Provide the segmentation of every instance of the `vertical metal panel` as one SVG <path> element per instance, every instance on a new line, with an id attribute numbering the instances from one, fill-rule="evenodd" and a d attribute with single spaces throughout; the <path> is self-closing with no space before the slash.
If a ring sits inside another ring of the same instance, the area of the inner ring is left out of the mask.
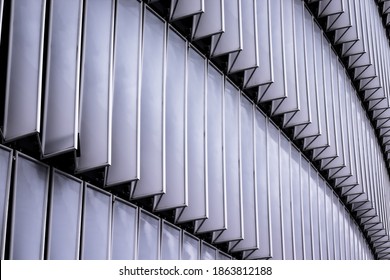
<path id="1" fill-rule="evenodd" d="M 46 0 L 20 1 L 13 1 L 11 6 L 8 54 L 7 76 L 6 85 L 3 134 L 5 141 L 8 141 L 29 135 L 40 131 L 41 95 L 42 61 L 45 10 Z"/>
<path id="2" fill-rule="evenodd" d="M 341 243 L 341 239 L 342 235 L 340 235 L 342 226 L 342 217 L 339 208 L 338 199 L 336 195 L 332 192 L 331 193 L 331 197 L 333 218 L 333 226 L 334 246 L 334 251 L 335 257 L 333 259 L 338 260 L 342 259 L 342 255 L 341 244 L 345 243 Z"/>
<path id="3" fill-rule="evenodd" d="M 304 240 L 303 231 L 302 207 L 301 182 L 301 155 L 298 149 L 292 146 L 291 153 L 290 169 L 291 175 L 291 186 L 292 190 L 291 195 L 291 205 L 293 221 L 292 225 L 293 229 L 293 241 L 294 255 L 294 259 L 303 260 L 304 258 L 304 249 L 303 238 Z"/>
<path id="4" fill-rule="evenodd" d="M 223 1 L 223 7 L 224 17 L 229 20 L 224 20 L 225 28 L 222 34 L 213 35 L 211 39 L 210 52 L 210 56 L 213 57 L 238 51 L 242 49 L 242 31 L 241 4 L 241 0 Z"/>
<path id="5" fill-rule="evenodd" d="M 204 0 L 173 0 L 171 1 L 170 14 L 170 20 L 175 20 L 194 15 L 199 13 L 203 13 L 205 11 L 205 7 Z"/>
<path id="6" fill-rule="evenodd" d="M 322 40 L 322 54 L 323 66 L 324 88 L 324 92 L 325 100 L 324 100 L 326 124 L 327 136 L 327 140 L 326 138 L 322 141 L 327 144 L 324 148 L 314 149 L 313 154 L 314 158 L 317 160 L 325 158 L 329 158 L 334 159 L 338 154 L 336 138 L 334 111 L 335 99 L 335 94 L 333 86 L 334 81 L 332 74 L 332 68 L 331 57 L 333 53 L 331 51 L 331 46 L 326 40 Z"/>
<path id="7" fill-rule="evenodd" d="M 155 260 L 159 259 L 160 255 L 160 219 L 154 215 L 148 214 L 146 211 L 142 210 L 138 213 L 140 214 L 139 218 L 139 222 L 138 229 L 139 227 L 138 242 L 138 254 L 137 259 L 142 260 Z"/>
<path id="8" fill-rule="evenodd" d="M 259 248 L 258 223 L 258 205 L 257 201 L 256 166 L 255 162 L 256 158 L 255 139 L 255 106 L 245 98 L 242 98 L 241 107 L 241 152 L 242 190 L 243 212 L 243 225 L 244 239 L 240 241 L 235 246 L 234 242 L 229 246 L 233 246 L 232 251 L 254 250 Z"/>
<path id="9" fill-rule="evenodd" d="M 244 87 L 248 88 L 260 85 L 264 85 L 264 87 L 260 86 L 259 90 L 260 92 L 260 96 L 262 96 L 270 83 L 273 81 L 273 55 L 271 35 L 270 8 L 270 0 L 261 1 L 256 1 L 257 25 L 257 38 L 258 42 L 259 62 L 259 67 L 254 70 L 246 70 L 244 76 Z M 227 23 L 231 21 L 228 19 Z"/>
<path id="10" fill-rule="evenodd" d="M 268 132 L 268 136 L 267 141 L 269 145 L 268 146 L 267 162 L 268 168 L 268 177 L 270 188 L 270 209 L 271 229 L 272 259 L 279 260 L 283 258 L 282 237 L 281 203 L 280 199 L 281 177 L 282 171 L 281 173 L 280 144 L 280 133 L 278 129 L 274 125 L 270 123 Z"/>
<path id="11" fill-rule="evenodd" d="M 82 204 L 83 186 L 82 181 L 68 175 L 55 169 L 52 171 L 51 188 L 51 196 L 49 220 L 47 258 L 49 259 L 68 260 L 75 260 L 79 259 Z"/>
<path id="12" fill-rule="evenodd" d="M 319 230 L 320 252 L 320 259 L 323 260 L 329 259 L 328 252 L 328 241 L 326 217 L 326 198 L 325 194 L 327 186 L 324 179 L 320 177 L 319 176 L 318 193 L 318 212 Z"/>
<path id="13" fill-rule="evenodd" d="M 166 25 L 162 19 L 146 8 L 144 11 L 142 67 L 142 86 L 141 91 L 140 140 L 140 179 L 132 195 L 132 199 L 164 193 L 165 189 L 164 167 L 165 163 L 165 141 L 164 136 L 165 130 L 164 126 L 165 88 L 165 83 Z"/>
<path id="14" fill-rule="evenodd" d="M 343 206 L 340 202 L 338 197 L 334 194 L 334 199 L 337 206 L 336 206 L 338 210 L 337 210 L 339 218 L 338 220 L 339 222 L 338 230 L 339 228 L 338 236 L 339 234 L 339 239 L 337 243 L 338 247 L 337 246 L 338 250 L 339 258 L 335 258 L 338 259 L 345 260 L 347 259 L 346 255 L 345 238 L 345 229 L 346 225 L 344 217 L 344 210 Z"/>
<path id="15" fill-rule="evenodd" d="M 241 240 L 243 237 L 243 209 L 242 186 L 242 175 L 240 162 L 242 160 L 240 151 L 241 139 L 240 133 L 241 129 L 241 101 L 242 97 L 240 92 L 228 83 L 225 89 L 225 131 L 224 129 L 226 145 L 225 153 L 227 157 L 226 160 L 226 170 L 230 172 L 226 172 L 226 184 L 227 218 L 227 229 L 213 234 L 213 240 L 217 243 L 236 240 Z"/>
<path id="16" fill-rule="evenodd" d="M 165 116 L 166 120 L 166 132 L 165 136 L 166 146 L 166 194 L 155 198 L 155 210 L 157 211 L 166 209 L 186 206 L 188 201 L 187 196 L 188 187 L 187 182 L 187 129 L 186 125 L 187 115 L 187 73 L 187 42 L 171 28 L 168 31 L 167 52 L 166 104 Z"/>
<path id="17" fill-rule="evenodd" d="M 9 196 L 11 176 L 12 160 L 12 150 L 2 146 L 0 146 L 0 226 L 1 224 L 0 233 L 0 259 L 4 259 L 5 250 L 5 246 L 7 226 L 8 209 L 9 203 Z"/>
<path id="18" fill-rule="evenodd" d="M 284 120 L 284 126 L 288 127 L 297 125 L 308 124 L 310 121 L 310 97 L 309 95 L 306 68 L 306 59 L 305 32 L 304 20 L 305 12 L 305 6 L 304 2 L 300 1 L 294 1 L 294 12 L 293 16 L 294 36 L 295 60 L 296 76 L 297 88 L 297 92 L 299 96 L 299 111 L 286 114 Z"/>
<path id="19" fill-rule="evenodd" d="M 112 214 L 112 195 L 88 184 L 85 185 L 84 202 L 83 223 L 82 228 L 81 259 L 92 260 L 101 260 L 110 259 Z"/>
<path id="20" fill-rule="evenodd" d="M 305 54 L 305 62 L 307 90 L 310 98 L 309 100 L 310 108 L 310 119 L 311 123 L 308 125 L 299 125 L 294 128 L 294 138 L 301 138 L 318 135 L 320 133 L 319 118 L 319 106 L 318 95 L 316 87 L 315 69 L 314 36 L 314 25 L 312 17 L 310 12 L 306 8 L 304 11 L 304 30 L 305 48 L 304 46 Z"/>
<path id="21" fill-rule="evenodd" d="M 132 1 L 118 0 L 116 8 L 116 18 L 115 53 L 113 75 L 113 95 L 112 128 L 112 153 L 111 164 L 108 168 L 106 178 L 106 185 L 113 185 L 134 180 L 139 178 L 139 103 L 140 81 L 141 47 L 141 35 L 142 5 L 137 1 Z"/>
<path id="22" fill-rule="evenodd" d="M 10 259 L 17 259 L 32 260 L 43 259 L 44 255 L 44 247 L 46 220 L 47 202 L 49 178 L 48 166 L 42 164 L 20 153 L 16 153 L 16 157 L 14 177 L 13 196 L 13 204 L 10 237 Z"/>
<path id="23" fill-rule="evenodd" d="M 255 159 L 256 161 L 255 166 L 256 170 L 255 175 L 255 179 L 257 191 L 258 227 L 259 248 L 248 257 L 250 258 L 269 258 L 271 254 L 270 218 L 269 203 L 269 190 L 267 166 L 267 149 L 268 151 L 267 134 L 268 121 L 266 118 L 260 111 L 256 111 L 255 116 Z M 247 254 L 244 252 L 244 259 Z"/>
<path id="24" fill-rule="evenodd" d="M 192 39 L 196 40 L 216 34 L 224 32 L 225 28 L 224 4 L 224 0 L 208 0 L 203 4 L 205 4 L 204 13 L 194 15 L 193 18 L 192 35 Z"/>
<path id="25" fill-rule="evenodd" d="M 181 211 L 179 210 L 176 211 L 176 221 L 181 222 L 206 218 L 208 213 L 207 186 L 207 171 L 206 158 L 207 158 L 205 141 L 206 101 L 206 68 L 205 59 L 191 47 L 188 54 L 188 62 L 187 67 L 188 75 L 187 98 L 187 125 L 188 169 L 188 206 Z"/>
<path id="26" fill-rule="evenodd" d="M 301 200 L 303 227 L 302 227 L 304 239 L 304 259 L 313 259 L 312 249 L 312 236 L 310 212 L 310 185 L 309 180 L 310 164 L 305 158 L 301 157 L 301 183 L 302 193 Z"/>
<path id="27" fill-rule="evenodd" d="M 201 260 L 216 260 L 217 258 L 216 254 L 217 252 L 215 248 L 210 246 L 206 242 L 202 241 L 201 244 Z"/>
<path id="28" fill-rule="evenodd" d="M 337 215 L 334 213 L 333 204 L 332 202 L 333 198 L 333 192 L 330 186 L 326 185 L 325 190 L 325 208 L 326 230 L 327 228 L 326 233 L 325 235 L 327 239 L 327 243 L 328 259 L 333 260 L 335 259 L 335 241 L 336 237 L 335 232 L 335 224 L 334 220 L 337 219 Z"/>
<path id="29" fill-rule="evenodd" d="M 181 243 L 182 233 L 181 229 L 170 224 L 164 221 L 162 222 L 161 249 L 161 259 L 164 260 L 179 260 L 181 257 Z"/>
<path id="30" fill-rule="evenodd" d="M 254 68 L 259 66 L 258 55 L 257 28 L 256 0 L 249 0 L 241 2 L 242 24 L 242 31 L 243 49 L 237 54 L 229 54 L 228 67 L 228 72 L 233 73 Z"/>
<path id="31" fill-rule="evenodd" d="M 281 174 L 280 178 L 281 182 L 280 194 L 281 208 L 281 215 L 282 229 L 283 259 L 290 260 L 294 259 L 293 235 L 292 231 L 293 227 L 291 202 L 292 198 L 291 187 L 292 189 L 292 178 L 295 176 L 290 169 L 291 165 L 291 144 L 286 137 L 282 135 L 280 143 L 281 147 L 280 152 L 280 166 Z"/>
<path id="32" fill-rule="evenodd" d="M 138 209 L 137 207 L 117 198 L 115 198 L 113 202 L 112 231 L 112 244 L 111 259 L 116 260 L 126 260 L 135 259 L 137 237 L 138 217 Z"/>
<path id="33" fill-rule="evenodd" d="M 200 243 L 199 239 L 183 231 L 182 244 L 182 250 L 181 259 L 184 260 L 199 260 L 200 258 Z"/>
<path id="34" fill-rule="evenodd" d="M 224 123 L 224 81 L 223 74 L 210 64 L 208 66 L 207 93 L 207 130 L 206 134 L 207 154 L 207 167 L 208 171 L 207 175 L 209 190 L 208 188 L 209 212 L 208 219 L 203 222 L 196 222 L 195 227 L 197 232 L 205 232 L 209 231 L 222 230 L 226 228 L 226 197 L 225 174 L 224 137 L 223 125 Z"/>
<path id="35" fill-rule="evenodd" d="M 47 62 L 46 83 L 45 102 L 43 124 L 42 146 L 43 156 L 49 156 L 64 152 L 74 150 L 78 148 L 77 137 L 78 130 L 79 94 L 80 54 L 82 14 L 82 9 L 83 1 L 77 0 L 70 1 L 66 0 L 62 0 L 53 2 L 50 8 L 50 14 L 49 37 Z"/>
<path id="36" fill-rule="evenodd" d="M 93 1 L 87 0 L 85 5 L 84 34 L 84 38 L 82 55 L 83 59 L 82 64 L 81 82 L 80 125 L 80 156 L 76 162 L 76 171 L 81 172 L 105 166 L 111 163 L 111 140 L 112 72 L 113 16 L 113 10 L 114 2 L 107 0 Z"/>
<path id="37" fill-rule="evenodd" d="M 312 228 L 311 226 L 312 240 L 312 256 L 314 260 L 319 260 L 320 258 L 320 248 L 319 231 L 318 208 L 318 199 L 317 195 L 318 191 L 318 175 L 316 171 L 312 166 L 310 169 L 310 198 L 309 196 L 310 204 L 310 210 L 311 222 Z"/>
<path id="38" fill-rule="evenodd" d="M 272 114 L 274 115 L 294 112 L 298 111 L 300 106 L 297 83 L 297 74 L 295 62 L 296 58 L 294 23 L 294 19 L 295 9 L 294 0 L 289 0 L 287 1 L 283 1 L 283 5 L 281 5 L 281 20 L 282 42 L 281 40 L 282 48 L 283 70 L 283 80 L 279 81 L 284 83 L 285 94 L 287 98 L 276 100 L 272 102 Z"/>
<path id="39" fill-rule="evenodd" d="M 272 47 L 271 49 L 272 59 L 272 63 L 273 67 L 272 69 L 273 79 L 274 83 L 270 87 L 264 94 L 259 97 L 259 102 L 264 102 L 287 97 L 285 90 L 284 77 L 284 61 L 283 57 L 282 18 L 282 5 L 281 0 L 271 0 L 268 2 L 269 6 L 269 15 L 270 21 L 269 26 L 270 38 Z"/>
<path id="40" fill-rule="evenodd" d="M 318 111 L 319 109 L 318 124 L 320 129 L 319 131 L 319 135 L 314 135 L 311 137 L 305 138 L 304 143 L 305 149 L 322 148 L 329 145 L 328 126 L 328 115 L 326 105 L 326 100 L 324 76 L 323 45 L 323 34 L 320 28 L 317 24 L 314 24 L 314 51 L 315 55 L 314 64 L 314 77 L 316 85 L 316 90 L 318 98 Z"/>

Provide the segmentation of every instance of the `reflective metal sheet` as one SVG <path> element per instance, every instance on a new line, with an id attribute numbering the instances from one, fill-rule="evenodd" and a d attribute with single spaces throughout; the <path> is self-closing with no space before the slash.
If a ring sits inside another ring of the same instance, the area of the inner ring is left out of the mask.
<path id="1" fill-rule="evenodd" d="M 164 124 L 165 94 L 166 30 L 166 24 L 162 19 L 147 8 L 144 10 L 142 64 L 142 73 L 140 109 L 140 179 L 132 195 L 132 199 L 161 194 L 165 192 L 165 176 L 164 172 L 165 158 L 165 128 Z"/>
<path id="2" fill-rule="evenodd" d="M 122 183 L 128 182 L 139 178 L 139 134 L 140 130 L 139 125 L 139 116 L 140 112 L 139 108 L 141 51 L 141 36 L 142 4 L 137 1 L 118 0 L 116 7 L 116 25 L 115 48 L 113 75 L 112 147 L 111 145 L 112 152 L 111 163 L 107 170 L 106 180 L 105 184 L 109 186 Z"/>
<path id="3" fill-rule="evenodd" d="M 46 82 L 45 102 L 43 122 L 42 147 L 43 156 L 50 156 L 68 151 L 75 150 L 78 148 L 77 140 L 79 116 L 80 56 L 82 13 L 82 8 L 83 2 L 79 0 L 67 1 L 69 0 L 62 0 L 58 1 L 54 1 L 50 7 L 50 14 L 49 37 L 47 61 Z"/>
<path id="4" fill-rule="evenodd" d="M 52 173 L 51 188 L 48 237 L 48 244 L 47 253 L 48 259 L 67 260 L 75 260 L 79 259 L 81 228 L 82 199 L 83 193 L 83 186 L 82 181 L 58 170 L 53 169 Z"/>
<path id="5" fill-rule="evenodd" d="M 113 20 L 113 2 L 109 0 L 102 0 L 100 1 L 86 1 L 84 22 L 83 39 L 81 83 L 80 118 L 80 156 L 76 161 L 76 172 L 82 172 L 97 168 L 106 166 L 111 163 L 111 131 L 112 87 L 112 59 L 113 29 L 114 25 Z"/>
<path id="6" fill-rule="evenodd" d="M 3 134 L 5 141 L 9 141 L 36 133 L 40 131 L 41 97 L 42 61 L 45 10 L 46 0 L 32 0 L 30 1 L 13 1 L 13 5 L 11 5 L 9 39 L 8 46 L 9 50 L 8 54 L 7 73 L 5 99 L 4 121 Z"/>
<path id="7" fill-rule="evenodd" d="M 138 213 L 138 209 L 133 205 L 127 202 L 115 197 L 113 203 L 112 216 L 112 240 L 111 255 L 111 259 L 116 260 L 128 260 L 135 259 L 136 247 L 137 241 Z"/>
<path id="8" fill-rule="evenodd" d="M 49 179 L 49 167 L 33 159 L 18 152 L 16 156 L 13 191 L 13 202 L 12 217 L 10 233 L 10 259 L 36 260 L 43 259 L 44 254 L 47 202 Z"/>
<path id="9" fill-rule="evenodd" d="M 85 184 L 83 221 L 82 230 L 81 253 L 81 259 L 88 260 L 105 260 L 110 259 L 112 217 L 112 197 L 110 193 L 101 190 L 89 184 Z"/>

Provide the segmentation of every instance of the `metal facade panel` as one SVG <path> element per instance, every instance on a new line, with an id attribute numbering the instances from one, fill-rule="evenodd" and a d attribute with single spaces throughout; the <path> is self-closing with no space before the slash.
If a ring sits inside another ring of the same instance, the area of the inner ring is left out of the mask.
<path id="1" fill-rule="evenodd" d="M 187 206 L 188 202 L 187 194 L 188 190 L 187 177 L 187 127 L 186 123 L 187 117 L 187 42 L 172 29 L 168 30 L 167 50 L 166 99 L 165 122 L 166 132 L 165 136 L 166 150 L 165 166 L 166 178 L 166 191 L 164 195 L 156 196 L 154 202 L 154 210 L 157 211 Z"/>
<path id="2" fill-rule="evenodd" d="M 206 67 L 206 60 L 194 49 L 190 47 L 188 55 L 188 61 L 187 65 L 188 77 L 192 78 L 188 80 L 187 91 L 187 125 L 188 169 L 188 206 L 182 209 L 176 210 L 176 222 L 183 222 L 207 218 L 208 213 L 207 184 L 207 168 L 206 161 L 207 155 L 205 134 L 206 130 L 206 80 L 207 76 Z"/>
<path id="3" fill-rule="evenodd" d="M 138 217 L 138 209 L 136 206 L 132 205 L 127 202 L 117 198 L 114 198 L 112 212 L 112 236 L 111 255 L 111 259 L 116 260 L 128 260 L 135 259 L 136 249 L 136 245 L 138 241 L 137 237 Z"/>
<path id="4" fill-rule="evenodd" d="M 49 179 L 49 167 L 40 163 L 33 159 L 20 153 L 16 153 L 16 157 L 14 177 L 12 216 L 10 234 L 10 259 L 38 260 L 43 259 L 44 255 L 46 220 L 46 216 Z"/>
<path id="5" fill-rule="evenodd" d="M 79 118 L 79 91 L 80 83 L 79 79 L 80 71 L 81 32 L 82 20 L 82 8 L 83 2 L 79 0 L 73 1 L 62 0 L 53 2 L 50 8 L 49 40 L 49 44 L 47 59 L 46 86 L 44 109 L 42 141 L 42 150 L 43 156 L 50 156 L 69 151 L 76 150 L 78 147 L 77 139 Z"/>
<path id="6" fill-rule="evenodd" d="M 165 108 L 165 74 L 166 52 L 166 25 L 162 19 L 146 8 L 144 11 L 143 36 L 142 65 L 142 75 L 140 105 L 140 179 L 131 197 L 133 199 L 165 193 L 165 140 L 164 142 L 165 132 L 164 116 Z"/>
<path id="7" fill-rule="evenodd" d="M 79 259 L 79 255 L 81 228 L 82 201 L 83 193 L 83 185 L 81 180 L 70 176 L 53 168 L 52 172 L 50 205 L 49 216 L 48 243 L 47 253 L 48 259 L 67 260 L 75 260 Z"/>
<path id="8" fill-rule="evenodd" d="M 6 84 L 3 134 L 5 141 L 9 141 L 40 132 L 41 96 L 41 90 L 43 46 L 45 8 L 46 0 L 19 1 L 14 1 L 11 7 L 9 37 L 8 48 L 9 46 Z"/>
<path id="9" fill-rule="evenodd" d="M 131 181 L 139 178 L 139 134 L 140 130 L 139 125 L 140 111 L 139 106 L 140 96 L 140 88 L 141 44 L 142 6 L 138 1 L 132 1 L 118 0 L 116 8 L 116 24 L 115 49 L 113 75 L 112 145 L 111 146 L 112 151 L 111 164 L 107 170 L 106 180 L 105 184 L 109 186 Z"/>
<path id="10" fill-rule="evenodd" d="M 84 188 L 83 215 L 82 229 L 81 252 L 80 258 L 86 260 L 106 260 L 110 259 L 111 245 L 111 240 L 112 232 L 111 234 L 112 220 L 112 195 L 97 188 L 87 183 L 86 183 Z"/>
<path id="11" fill-rule="evenodd" d="M 113 14 L 113 2 L 109 0 L 105 0 L 95 1 L 87 0 L 85 10 L 83 48 L 82 52 L 81 89 L 80 114 L 80 156 L 76 161 L 76 172 L 82 172 L 109 165 L 111 162 L 111 137 L 112 81 L 113 29 L 114 25 Z"/>

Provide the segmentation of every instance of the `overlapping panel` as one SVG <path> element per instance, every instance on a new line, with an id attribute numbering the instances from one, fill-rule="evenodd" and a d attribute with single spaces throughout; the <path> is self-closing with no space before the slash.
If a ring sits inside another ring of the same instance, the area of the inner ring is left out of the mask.
<path id="1" fill-rule="evenodd" d="M 229 245 L 232 246 L 231 251 L 242 251 L 258 249 L 259 245 L 258 230 L 258 213 L 257 209 L 258 205 L 257 198 L 256 171 L 256 164 L 255 160 L 256 155 L 255 144 L 255 105 L 245 98 L 241 98 L 241 128 L 240 132 L 241 138 L 241 168 L 242 192 L 243 214 L 243 225 L 244 239 L 238 242 L 233 242 Z"/>
<path id="2" fill-rule="evenodd" d="M 66 260 L 75 260 L 79 259 L 79 253 L 81 226 L 82 204 L 83 188 L 82 181 L 81 181 L 53 168 L 51 183 L 51 191 L 49 217 L 48 239 L 47 258 L 49 259 Z"/>
<path id="3" fill-rule="evenodd" d="M 42 63 L 43 45 L 45 10 L 46 0 L 19 1 L 14 1 L 11 6 L 9 32 L 7 75 L 6 84 L 3 134 L 5 141 L 9 141 L 39 132 L 40 132 L 41 96 Z"/>
<path id="4" fill-rule="evenodd" d="M 197 221 L 195 224 L 196 232 L 200 233 L 225 229 L 227 220 L 226 213 L 226 196 L 225 177 L 224 132 L 223 128 L 224 120 L 224 79 L 222 74 L 210 64 L 208 66 L 207 90 L 206 101 L 207 105 L 206 124 L 207 166 L 208 197 L 209 213 L 208 218 L 204 221 Z"/>
<path id="5" fill-rule="evenodd" d="M 171 1 L 170 14 L 170 19 L 171 21 L 194 15 L 199 13 L 203 13 L 205 9 L 205 5 L 204 0 L 173 0 Z"/>
<path id="6" fill-rule="evenodd" d="M 82 172 L 97 168 L 106 166 L 111 163 L 111 133 L 112 81 L 113 25 L 113 2 L 109 0 L 103 0 L 99 1 L 86 1 L 83 36 L 82 64 L 81 75 L 80 128 L 79 136 L 80 138 L 80 156 L 76 162 L 76 172 Z"/>
<path id="7" fill-rule="evenodd" d="M 116 8 L 116 25 L 115 50 L 113 76 L 112 147 L 111 145 L 112 152 L 111 165 L 107 168 L 106 185 L 113 185 L 131 181 L 139 178 L 139 115 L 140 113 L 139 106 L 141 51 L 141 17 L 142 5 L 137 1 L 132 1 L 118 0 Z"/>
<path id="8" fill-rule="evenodd" d="M 281 178 L 280 196 L 281 206 L 281 213 L 282 233 L 283 255 L 283 259 L 290 260 L 294 258 L 293 235 L 292 208 L 290 203 L 292 196 L 292 177 L 297 174 L 293 174 L 291 171 L 291 144 L 286 137 L 281 137 L 280 161 L 281 163 L 280 168 L 283 173 L 280 178 Z"/>
<path id="9" fill-rule="evenodd" d="M 165 179 L 164 175 L 165 155 L 165 146 L 164 135 L 165 131 L 164 124 L 165 90 L 165 64 L 166 46 L 165 42 L 166 38 L 166 27 L 164 21 L 146 7 L 144 14 L 143 32 L 142 79 L 141 85 L 140 108 L 140 179 L 135 189 L 132 194 L 132 199 L 159 194 L 165 192 Z"/>
<path id="10" fill-rule="evenodd" d="M 205 242 L 202 242 L 201 245 L 201 260 L 216 260 L 216 258 L 217 250 L 213 247 L 209 245 Z"/>
<path id="11" fill-rule="evenodd" d="M 54 1 L 50 8 L 49 21 L 49 44 L 47 59 L 47 66 L 45 92 L 45 104 L 43 121 L 42 152 L 44 156 L 51 156 L 60 153 L 77 149 L 77 142 L 79 107 L 79 92 L 80 56 L 82 12 L 82 1 L 78 0 L 74 1 L 61 0 L 63 1 Z"/>
<path id="12" fill-rule="evenodd" d="M 200 241 L 197 237 L 192 236 L 185 232 L 183 232 L 182 241 L 182 248 L 181 259 L 184 260 L 196 260 L 200 259 Z"/>
<path id="13" fill-rule="evenodd" d="M 314 24 L 314 34 L 313 38 L 314 42 L 313 44 L 314 48 L 314 78 L 316 89 L 317 96 L 319 117 L 318 120 L 319 130 L 319 134 L 310 136 L 304 139 L 304 145 L 305 149 L 323 148 L 329 145 L 329 137 L 328 132 L 329 128 L 328 123 L 328 112 L 326 106 L 326 101 L 328 97 L 326 93 L 324 77 L 324 63 L 323 58 L 324 44 L 323 42 L 325 39 L 320 28 L 317 24 Z"/>
<path id="14" fill-rule="evenodd" d="M 282 36 L 283 35 L 282 28 L 282 2 L 279 0 L 274 1 L 268 1 L 269 21 L 270 45 L 271 45 L 270 49 L 272 62 L 272 79 L 275 83 L 265 92 L 259 91 L 258 102 L 265 102 L 287 97 L 285 90 L 284 77 L 285 74 L 284 71 Z M 266 8 L 268 6 L 263 6 L 266 3 L 262 3 L 262 9 Z"/>
<path id="15" fill-rule="evenodd" d="M 110 193 L 101 190 L 89 184 L 85 184 L 84 199 L 83 204 L 84 208 L 82 226 L 81 255 L 81 259 L 88 260 L 103 260 L 110 259 L 111 238 L 112 234 L 111 232 L 112 220 L 112 197 Z"/>
<path id="16" fill-rule="evenodd" d="M 31 158 L 17 152 L 16 157 L 13 186 L 12 219 L 10 233 L 10 259 L 15 259 L 34 260 L 43 259 L 44 255 L 45 238 L 47 201 L 49 181 L 49 170 L 48 166 L 42 164 Z"/>
<path id="17" fill-rule="evenodd" d="M 259 67 L 254 70 L 249 70 L 245 71 L 244 78 L 244 88 L 249 88 L 259 86 L 259 92 L 258 96 L 261 97 L 268 88 L 269 84 L 273 82 L 273 55 L 271 34 L 270 9 L 270 0 L 256 2 L 257 30 L 258 49 L 259 59 Z"/>
<path id="18" fill-rule="evenodd" d="M 9 195 L 10 189 L 11 173 L 12 150 L 2 146 L 0 146 L 0 221 L 1 225 L 0 232 L 0 258 L 4 260 L 5 246 L 6 236 L 7 226 L 6 228 L 8 215 Z"/>
<path id="19" fill-rule="evenodd" d="M 283 125 L 286 127 L 291 127 L 297 125 L 304 125 L 309 123 L 311 119 L 310 112 L 310 99 L 307 78 L 308 75 L 306 65 L 305 35 L 305 30 L 306 26 L 304 25 L 305 7 L 304 3 L 301 1 L 293 1 L 293 23 L 291 23 L 293 27 L 293 36 L 295 59 L 295 69 L 296 89 L 297 99 L 299 107 L 299 111 L 293 111 L 284 115 L 284 121 Z M 294 94 L 294 89 L 290 89 L 292 90 Z M 294 79 L 294 76 L 290 77 Z"/>
<path id="20" fill-rule="evenodd" d="M 311 122 L 308 124 L 300 124 L 294 127 L 294 137 L 298 139 L 311 136 L 318 135 L 320 131 L 319 122 L 320 118 L 319 113 L 319 98 L 316 86 L 315 73 L 315 63 L 314 40 L 314 26 L 313 22 L 312 17 L 306 8 L 304 11 L 304 20 L 303 24 L 304 36 L 305 65 L 306 73 L 306 88 L 309 97 L 308 101 L 309 105 L 310 119 Z"/>
<path id="21" fill-rule="evenodd" d="M 241 153 L 241 142 L 242 138 L 240 135 L 241 125 L 241 99 L 245 99 L 241 95 L 240 91 L 233 87 L 230 83 L 225 83 L 225 127 L 224 129 L 225 139 L 226 171 L 226 199 L 227 211 L 226 215 L 227 219 L 227 229 L 220 232 L 214 232 L 213 237 L 214 242 L 218 243 L 236 240 L 241 240 L 243 237 L 243 206 L 242 183 L 242 167 L 239 162 L 242 160 Z"/>
<path id="22" fill-rule="evenodd" d="M 193 15 L 192 38 L 193 40 L 197 40 L 202 38 L 211 36 L 220 33 L 224 32 L 225 28 L 224 0 L 208 0 L 204 2 L 205 6 L 205 12 L 200 14 Z"/>
<path id="23" fill-rule="evenodd" d="M 155 197 L 154 204 L 155 211 L 187 206 L 187 194 L 188 190 L 187 179 L 187 123 L 186 125 L 187 116 L 187 42 L 171 28 L 168 32 L 167 49 L 166 99 L 165 122 L 166 132 L 165 136 L 166 150 L 165 166 L 166 182 L 166 193 Z"/>
<path id="24" fill-rule="evenodd" d="M 256 177 L 255 177 L 257 197 L 257 209 L 258 211 L 257 216 L 258 220 L 257 222 L 258 228 L 259 248 L 254 252 L 244 252 L 244 258 L 269 258 L 271 255 L 271 242 L 270 227 L 271 219 L 270 221 L 269 201 L 268 196 L 269 198 L 268 169 L 267 163 L 264 159 L 266 158 L 268 149 L 267 140 L 267 132 L 268 120 L 261 112 L 255 112 L 255 161 L 255 171 Z"/>
<path id="25" fill-rule="evenodd" d="M 139 220 L 138 225 L 139 229 L 138 238 L 138 252 L 137 259 L 142 260 L 156 260 L 160 258 L 160 230 L 161 232 L 160 225 L 160 221 L 157 216 L 152 215 L 145 211 L 141 210 L 139 213 Z"/>
<path id="26" fill-rule="evenodd" d="M 236 54 L 229 54 L 228 65 L 228 73 L 233 73 L 246 70 L 255 68 L 259 66 L 258 55 L 257 28 L 256 0 L 250 0 L 248 1 L 241 1 L 242 25 L 242 37 L 243 47 L 241 51 Z"/>
<path id="27" fill-rule="evenodd" d="M 282 229 L 281 197 L 280 191 L 281 185 L 281 177 L 282 175 L 280 157 L 280 134 L 278 130 L 274 125 L 270 124 L 268 128 L 268 135 L 267 140 L 269 145 L 268 146 L 267 162 L 268 168 L 268 184 L 270 185 L 269 189 L 270 209 L 270 215 L 271 223 L 270 230 L 272 238 L 271 239 L 271 253 L 272 259 L 279 260 L 283 258 Z"/>
<path id="28" fill-rule="evenodd" d="M 271 115 L 277 115 L 286 113 L 290 113 L 292 114 L 300 109 L 299 98 L 297 84 L 296 54 L 297 50 L 295 48 L 294 19 L 295 7 L 294 0 L 283 1 L 281 8 L 281 17 L 282 47 L 283 73 L 280 81 L 275 81 L 277 82 L 284 83 L 284 87 L 286 98 L 273 101 L 272 104 Z"/>
<path id="29" fill-rule="evenodd" d="M 190 48 L 188 53 L 187 72 L 189 77 L 187 87 L 187 127 L 188 169 L 188 206 L 183 209 L 176 210 L 176 222 L 182 222 L 207 218 L 208 211 L 207 188 L 207 168 L 206 161 L 207 157 L 206 150 L 206 141 L 205 137 L 206 127 L 206 70 L 207 68 L 205 58 L 198 53 L 195 49 Z"/>
<path id="30" fill-rule="evenodd" d="M 228 1 L 224 1 L 223 11 L 226 19 L 228 19 L 224 21 L 225 28 L 223 33 L 214 35 L 211 37 L 210 52 L 211 57 L 215 57 L 221 55 L 227 54 L 232 52 L 236 52 L 242 49 L 242 29 L 241 0 L 236 0 Z"/>
<path id="31" fill-rule="evenodd" d="M 164 221 L 162 223 L 161 256 L 161 260 L 179 260 L 181 257 L 181 243 L 182 233 L 180 229 L 181 228 L 179 228 Z"/>
<path id="32" fill-rule="evenodd" d="M 125 201 L 115 197 L 113 202 L 112 217 L 112 236 L 111 255 L 111 259 L 116 260 L 125 260 L 135 259 L 137 239 L 138 214 L 138 210 L 136 206 L 132 205 Z"/>

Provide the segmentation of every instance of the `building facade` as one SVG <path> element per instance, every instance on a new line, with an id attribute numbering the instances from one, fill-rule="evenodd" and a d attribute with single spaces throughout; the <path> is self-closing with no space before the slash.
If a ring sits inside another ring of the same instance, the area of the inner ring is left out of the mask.
<path id="1" fill-rule="evenodd" d="M 1 38 L 0 57 L 1 115 L 0 175 L 1 259 L 390 259 L 390 0 L 147 0 L 0 0 Z"/>

